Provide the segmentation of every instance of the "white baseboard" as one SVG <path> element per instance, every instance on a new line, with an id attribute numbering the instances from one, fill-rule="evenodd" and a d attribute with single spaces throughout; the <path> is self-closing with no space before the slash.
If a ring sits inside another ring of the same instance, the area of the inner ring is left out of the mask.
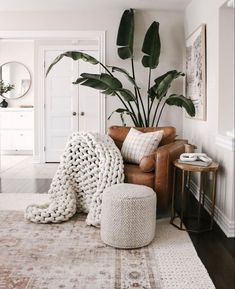
<path id="1" fill-rule="evenodd" d="M 2 150 L 1 153 L 1 155 L 32 155 L 33 153 L 33 151 L 31 150 Z"/>
<path id="2" fill-rule="evenodd" d="M 219 226 L 223 231 L 227 237 L 235 237 L 235 222 L 228 219 L 222 211 L 216 206 L 215 205 L 214 218 L 214 219 Z M 190 190 L 196 198 L 198 201 L 199 199 L 199 188 L 191 179 L 190 186 Z M 209 213 L 211 210 L 211 201 L 206 195 L 205 197 L 205 208 Z"/>

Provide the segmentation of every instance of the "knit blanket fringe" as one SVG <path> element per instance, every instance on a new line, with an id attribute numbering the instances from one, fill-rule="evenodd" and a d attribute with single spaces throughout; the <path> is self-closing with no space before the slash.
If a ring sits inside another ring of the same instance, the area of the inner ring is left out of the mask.
<path id="1" fill-rule="evenodd" d="M 50 188 L 48 192 L 50 196 L 50 204 L 41 205 L 31 205 L 26 208 L 25 215 L 26 219 L 35 223 L 57 223 L 69 220 L 76 212 L 81 212 L 88 213 L 86 221 L 88 225 L 99 226 L 100 222 L 102 195 L 104 189 L 113 185 L 124 181 L 123 164 L 123 160 L 120 152 L 111 138 L 107 135 L 103 135 L 96 133 L 77 132 L 72 134 L 68 141 L 64 152 L 61 157 L 61 161 L 57 171 L 52 181 Z"/>

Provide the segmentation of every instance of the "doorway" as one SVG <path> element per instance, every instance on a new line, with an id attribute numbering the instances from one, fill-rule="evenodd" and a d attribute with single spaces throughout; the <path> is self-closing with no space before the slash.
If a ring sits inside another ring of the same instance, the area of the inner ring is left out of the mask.
<path id="1" fill-rule="evenodd" d="M 44 80 L 44 130 L 44 154 L 45 162 L 59 162 L 68 138 L 74 131 L 89 131 L 103 133 L 101 128 L 105 117 L 101 112 L 100 101 L 101 95 L 97 90 L 83 86 L 71 84 L 84 72 L 89 73 L 99 73 L 100 69 L 98 65 L 91 65 L 90 63 L 79 60 L 80 61 L 74 61 L 69 58 L 65 57 L 54 66 L 48 75 Z M 73 46 L 54 46 L 52 47 L 44 47 L 44 63 L 45 71 L 56 57 L 63 52 L 70 50 L 75 50 Z M 97 48 L 85 47 L 78 49 L 76 49 L 99 59 L 99 52 Z"/>

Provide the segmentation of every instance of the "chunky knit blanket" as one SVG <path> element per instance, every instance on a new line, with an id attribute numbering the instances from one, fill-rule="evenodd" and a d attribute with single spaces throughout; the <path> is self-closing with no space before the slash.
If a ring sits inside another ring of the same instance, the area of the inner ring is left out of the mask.
<path id="1" fill-rule="evenodd" d="M 36 223 L 57 223 L 65 221 L 72 217 L 77 212 L 81 212 L 88 213 L 87 220 L 87 225 L 99 226 L 100 222 L 102 195 L 104 189 L 118 183 L 122 183 L 124 179 L 123 166 L 123 161 L 119 150 L 116 146 L 111 138 L 107 135 L 102 135 L 95 133 L 89 133 L 77 132 L 72 134 L 68 141 L 59 166 L 57 171 L 53 179 L 48 193 L 50 194 L 50 204 L 42 205 L 31 205 L 26 208 L 25 215 L 26 219 Z"/>

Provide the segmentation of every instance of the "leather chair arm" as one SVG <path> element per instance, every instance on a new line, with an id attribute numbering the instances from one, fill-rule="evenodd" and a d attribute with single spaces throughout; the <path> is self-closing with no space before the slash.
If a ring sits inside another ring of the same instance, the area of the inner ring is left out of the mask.
<path id="1" fill-rule="evenodd" d="M 175 142 L 159 147 L 157 151 L 155 156 L 156 160 L 155 177 L 155 190 L 161 201 L 162 199 L 162 204 L 159 204 L 160 207 L 167 208 L 171 200 L 173 180 L 172 181 L 173 175 L 173 166 L 172 162 L 176 159 L 179 158 L 180 154 L 184 153 L 185 149 L 185 143 L 187 143 L 187 140 L 176 140 Z"/>

